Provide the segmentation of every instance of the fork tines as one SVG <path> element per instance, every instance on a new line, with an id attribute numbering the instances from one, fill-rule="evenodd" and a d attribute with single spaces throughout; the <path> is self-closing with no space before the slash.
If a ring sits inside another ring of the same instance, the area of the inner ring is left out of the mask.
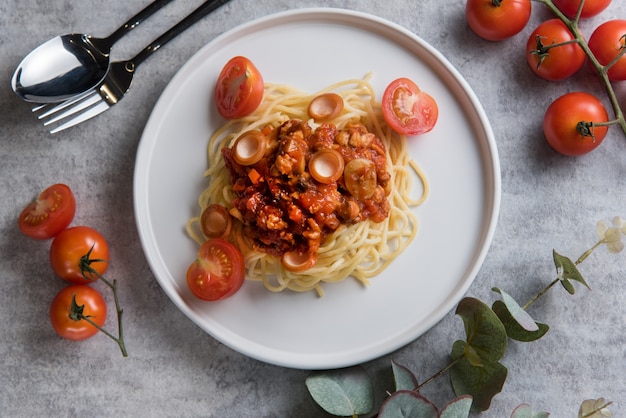
<path id="1" fill-rule="evenodd" d="M 55 133 L 76 125 L 101 113 L 110 107 L 102 98 L 97 90 L 93 89 L 85 93 L 57 104 L 47 104 L 37 106 L 31 109 L 34 113 L 43 112 L 37 115 L 38 119 L 43 121 L 43 126 L 58 125 L 49 131 Z"/>

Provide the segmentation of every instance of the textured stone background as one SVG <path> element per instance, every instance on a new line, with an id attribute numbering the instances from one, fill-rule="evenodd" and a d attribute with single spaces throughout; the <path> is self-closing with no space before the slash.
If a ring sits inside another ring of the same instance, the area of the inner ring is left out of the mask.
<path id="1" fill-rule="evenodd" d="M 486 260 L 468 294 L 489 302 L 495 299 L 490 287 L 500 286 L 524 302 L 554 278 L 551 249 L 575 258 L 595 242 L 595 222 L 626 214 L 626 138 L 615 128 L 597 151 L 582 158 L 561 158 L 543 140 L 540 125 L 544 110 L 553 99 L 570 90 L 603 91 L 586 67 L 574 80 L 553 84 L 534 77 L 526 67 L 522 48 L 531 29 L 549 14 L 537 3 L 529 28 L 509 42 L 489 43 L 476 38 L 464 22 L 464 0 L 376 1 L 233 0 L 171 43 L 142 67 L 131 94 L 121 104 L 83 126 L 56 136 L 49 135 L 30 113 L 30 106 L 16 98 L 10 90 L 10 76 L 22 57 L 36 46 L 56 35 L 83 31 L 104 37 L 149 1 L 145 0 L 76 1 L 62 0 L 6 0 L 0 6 L 0 284 L 0 388 L 0 416 L 100 416 L 316 417 L 323 415 L 310 399 L 303 381 L 308 373 L 257 362 L 225 347 L 199 329 L 172 304 L 156 282 L 143 255 L 133 219 L 132 178 L 137 145 L 151 109 L 167 83 L 188 58 L 217 35 L 237 25 L 271 13 L 294 8 L 321 6 L 347 8 L 375 14 L 408 28 L 438 49 L 456 66 L 476 92 L 491 120 L 501 158 L 502 198 L 499 225 Z M 575 416 L 583 399 L 605 397 L 617 403 L 612 408 L 615 416 L 626 416 L 626 309 L 626 254 L 612 255 L 602 248 L 581 266 L 593 292 L 580 287 L 574 297 L 557 288 L 536 304 L 531 314 L 552 327 L 547 337 L 530 344 L 511 343 L 503 362 L 509 369 L 509 379 L 484 417 L 506 417 L 522 402 L 561 418 Z M 75 224 L 86 223 L 102 231 L 112 244 L 111 277 L 123 277 L 120 283 L 130 357 L 126 359 L 103 337 L 76 344 L 57 338 L 46 322 L 50 296 L 61 287 L 46 263 L 49 243 L 32 241 L 22 236 L 15 225 L 19 211 L 34 195 L 51 182 L 68 182 L 81 199 Z M 381 401 L 389 386 L 390 358 L 414 370 L 422 380 L 446 364 L 451 343 L 462 336 L 462 322 L 451 312 L 434 328 L 408 346 L 365 365 L 370 373 L 385 380 L 377 389 Z M 117 44 L 113 58 L 128 58 L 198 4 L 200 0 L 177 0 Z M 454 397 L 446 377 L 427 387 L 423 393 L 439 405 Z M 626 17 L 626 4 L 616 0 L 604 14 L 582 25 L 587 35 L 603 19 Z"/>

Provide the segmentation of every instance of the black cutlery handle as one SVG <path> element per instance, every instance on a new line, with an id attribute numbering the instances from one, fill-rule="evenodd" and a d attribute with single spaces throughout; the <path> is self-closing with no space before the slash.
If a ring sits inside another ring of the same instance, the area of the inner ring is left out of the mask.
<path id="1" fill-rule="evenodd" d="M 209 0 L 204 3 L 182 20 L 154 41 L 131 60 L 135 67 L 168 42 L 183 32 L 202 18 L 222 5 L 228 2 L 230 0 Z"/>
<path id="2" fill-rule="evenodd" d="M 113 33 L 106 38 L 106 42 L 112 45 L 142 22 L 144 20 L 149 17 L 157 11 L 167 4 L 173 0 L 156 0 L 147 6 L 134 16 L 132 17 L 120 27 Z"/>

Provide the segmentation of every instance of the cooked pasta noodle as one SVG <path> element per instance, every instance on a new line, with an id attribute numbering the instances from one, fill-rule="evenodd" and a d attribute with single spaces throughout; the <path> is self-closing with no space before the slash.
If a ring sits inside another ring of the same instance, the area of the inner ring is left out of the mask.
<path id="1" fill-rule="evenodd" d="M 425 201 L 429 193 L 428 180 L 415 161 L 411 160 L 405 138 L 394 133 L 383 121 L 380 104 L 376 100 L 369 73 L 365 78 L 342 81 L 312 94 L 299 91 L 289 86 L 266 83 L 264 98 L 260 106 L 252 115 L 227 122 L 210 137 L 208 145 L 208 168 L 204 174 L 208 180 L 208 187 L 200 194 L 198 202 L 201 210 L 213 203 L 221 204 L 230 209 L 236 196 L 233 190 L 229 171 L 225 167 L 221 151 L 225 147 L 230 147 L 243 132 L 255 129 L 261 130 L 267 126 L 276 127 L 291 119 L 308 120 L 307 106 L 314 97 L 326 92 L 335 92 L 344 99 L 344 111 L 332 122 L 339 130 L 351 123 L 360 123 L 381 139 L 386 148 L 388 170 L 391 175 L 391 192 L 387 197 L 390 204 L 389 216 L 383 221 L 378 223 L 368 220 L 351 224 L 343 224 L 326 238 L 317 252 L 317 261 L 313 268 L 297 273 L 284 269 L 279 258 L 254 249 L 252 241 L 243 234 L 240 223 L 236 222 L 230 238 L 244 255 L 248 279 L 262 281 L 267 289 L 277 292 L 287 289 L 300 292 L 314 290 L 323 295 L 321 284 L 337 282 L 352 277 L 367 285 L 370 279 L 384 270 L 409 244 L 417 234 L 418 221 L 412 209 Z M 199 227 L 199 215 L 188 220 L 187 231 L 193 239 L 201 244 L 206 240 Z M 413 188 L 413 179 L 420 181 L 421 186 Z M 413 198 L 416 189 L 419 195 Z"/>

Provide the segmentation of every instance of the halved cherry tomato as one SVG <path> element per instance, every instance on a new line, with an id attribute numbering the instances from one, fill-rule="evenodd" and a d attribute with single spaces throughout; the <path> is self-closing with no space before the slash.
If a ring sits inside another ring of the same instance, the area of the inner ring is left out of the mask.
<path id="1" fill-rule="evenodd" d="M 608 78 L 612 81 L 617 81 L 626 80 L 626 55 L 623 50 L 626 49 L 626 20 L 619 19 L 605 22 L 598 26 L 593 32 L 589 40 L 588 45 L 590 49 L 600 64 L 606 65 L 612 62 L 620 53 L 621 55 L 611 67 L 607 71 Z"/>
<path id="2" fill-rule="evenodd" d="M 100 293 L 93 288 L 87 285 L 70 285 L 61 290 L 52 301 L 49 314 L 52 325 L 57 334 L 64 338 L 72 340 L 83 340 L 91 337 L 99 332 L 98 328 L 76 315 L 76 310 L 82 310 L 82 315 L 88 318 L 102 328 L 106 320 L 107 312 L 106 302 Z M 73 306 L 73 299 L 76 301 Z"/>
<path id="3" fill-rule="evenodd" d="M 187 270 L 186 281 L 191 292 L 200 299 L 208 301 L 217 301 L 231 296 L 241 288 L 245 278 L 245 267 L 242 254 L 232 243 L 222 239 L 209 239 L 199 249 L 197 258 Z"/>
<path id="4" fill-rule="evenodd" d="M 90 227 L 82 226 L 77 226 L 66 229 L 57 235 L 53 241 L 50 250 L 50 261 L 53 271 L 61 278 L 72 283 L 83 284 L 89 283 L 99 278 L 108 268 L 109 248 L 106 239 L 98 232 Z"/>
<path id="5" fill-rule="evenodd" d="M 543 124 L 544 132 L 547 141 L 555 150 L 564 155 L 571 156 L 577 156 L 585 154 L 598 147 L 607 134 L 608 126 L 594 126 L 590 123 L 604 123 L 608 121 L 608 113 L 600 100 L 591 94 L 583 92 L 573 92 L 565 94 L 554 101 L 546 111 Z"/>
<path id="6" fill-rule="evenodd" d="M 468 0 L 466 4 L 466 19 L 471 29 L 479 36 L 484 39 L 492 41 L 499 41 L 513 36 L 520 32 L 526 25 L 530 18 L 532 9 L 531 4 L 531 0 Z"/>
<path id="7" fill-rule="evenodd" d="M 586 57 L 585 53 L 578 43 L 574 42 L 575 37 L 561 20 L 557 19 L 551 19 L 542 23 L 533 31 L 528 39 L 526 46 L 526 56 L 528 64 L 532 71 L 538 76 L 546 80 L 555 81 L 563 80 L 575 74 L 584 64 Z"/>
<path id="8" fill-rule="evenodd" d="M 18 224 L 21 231 L 27 236 L 32 238 L 45 240 L 53 237 L 66 228 L 70 224 L 74 217 L 76 209 L 76 205 L 75 198 L 70 188 L 64 184 L 54 184 L 43 191 L 36 200 L 24 208 L 19 217 Z"/>
<path id="9" fill-rule="evenodd" d="M 420 90 L 418 86 L 411 80 L 407 78 L 399 78 L 390 83 L 384 92 L 382 99 L 382 109 L 384 118 L 388 125 L 395 131 L 400 134 L 407 135 L 416 135 L 428 132 L 434 128 L 438 118 L 438 107 L 436 101 L 428 94 Z"/>
<path id="10" fill-rule="evenodd" d="M 580 18 L 589 18 L 597 15 L 609 6 L 612 0 L 584 0 Z M 553 2 L 567 17 L 573 18 L 576 16 L 579 7 L 582 0 L 553 0 Z"/>
<path id="11" fill-rule="evenodd" d="M 264 85 L 262 75 L 250 60 L 244 57 L 236 56 L 226 63 L 218 77 L 215 93 L 215 100 L 219 113 L 224 117 L 230 119 L 246 116 L 253 112 L 259 105 L 263 99 Z"/>

